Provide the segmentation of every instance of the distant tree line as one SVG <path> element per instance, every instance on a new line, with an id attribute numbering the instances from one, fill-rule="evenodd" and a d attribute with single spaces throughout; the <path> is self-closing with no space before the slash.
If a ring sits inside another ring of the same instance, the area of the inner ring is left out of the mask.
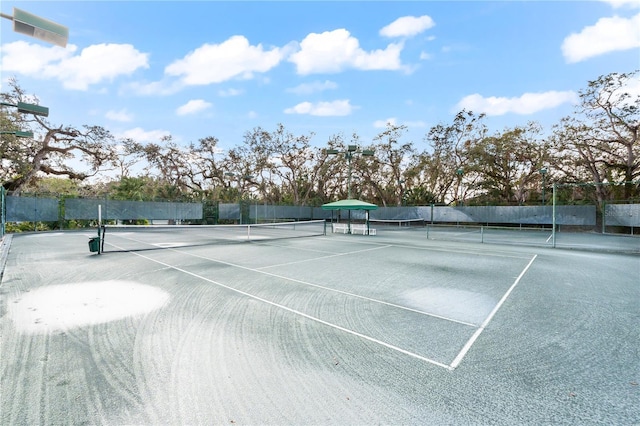
<path id="1" fill-rule="evenodd" d="M 3 131 L 32 129 L 35 138 L 23 138 L 2 134 L 0 181 L 9 193 L 48 192 L 87 195 L 108 194 L 111 198 L 137 200 L 216 200 L 224 202 L 248 201 L 272 204 L 317 205 L 351 196 L 383 206 L 441 204 L 454 205 L 513 205 L 540 204 L 551 183 L 586 182 L 617 185 L 595 185 L 589 195 L 597 204 L 610 199 L 640 200 L 640 144 L 638 140 L 640 95 L 626 90 L 638 79 L 640 70 L 628 73 L 612 73 L 588 82 L 581 92 L 573 114 L 560 120 L 547 135 L 535 121 L 490 134 L 484 115 L 462 110 L 450 122 L 435 125 L 424 134 L 424 149 L 418 149 L 414 142 L 405 140 L 407 126 L 390 124 L 370 142 L 363 142 L 357 134 L 332 136 L 319 148 L 311 144 L 314 134 L 294 135 L 281 123 L 273 131 L 258 127 L 245 132 L 242 143 L 225 152 L 219 149 L 217 137 L 208 136 L 184 146 L 167 137 L 155 143 L 141 143 L 132 139 L 116 140 L 109 131 L 99 126 L 54 126 L 42 117 L 1 108 L 0 124 Z M 3 102 L 14 103 L 19 101 L 37 103 L 37 99 L 27 96 L 15 79 L 9 83 L 10 92 L 1 94 Z M 87 179 L 107 173 L 115 177 L 89 185 Z"/>

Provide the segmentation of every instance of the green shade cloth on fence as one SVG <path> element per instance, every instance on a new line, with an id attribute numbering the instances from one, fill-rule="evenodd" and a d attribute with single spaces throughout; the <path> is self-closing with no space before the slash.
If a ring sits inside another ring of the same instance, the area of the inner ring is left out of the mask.
<path id="1" fill-rule="evenodd" d="M 377 205 L 354 199 L 346 199 L 322 205 L 322 209 L 327 210 L 373 210 L 378 209 Z"/>

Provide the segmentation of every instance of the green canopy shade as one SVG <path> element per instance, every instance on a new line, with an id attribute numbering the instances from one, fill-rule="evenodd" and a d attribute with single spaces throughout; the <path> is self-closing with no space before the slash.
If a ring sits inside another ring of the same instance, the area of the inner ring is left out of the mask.
<path id="1" fill-rule="evenodd" d="M 374 204 L 368 203 L 360 200 L 354 199 L 347 199 L 341 200 L 335 202 L 329 203 L 322 205 L 322 209 L 327 210 L 374 210 L 378 208 L 378 206 Z"/>

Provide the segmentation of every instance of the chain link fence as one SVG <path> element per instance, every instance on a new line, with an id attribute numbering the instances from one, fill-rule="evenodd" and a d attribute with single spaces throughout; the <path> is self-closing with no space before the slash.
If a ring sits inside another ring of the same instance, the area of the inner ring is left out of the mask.
<path id="1" fill-rule="evenodd" d="M 336 221 L 347 220 L 366 220 L 364 211 L 341 211 L 335 212 L 324 210 L 320 207 L 275 205 L 251 203 L 221 203 L 216 201 L 190 202 L 113 200 L 106 198 L 79 198 L 32 196 L 9 196 L 3 190 L 0 194 L 2 219 L 1 236 L 7 232 L 6 223 L 27 223 L 32 225 L 23 228 L 37 231 L 39 223 L 48 223 L 51 229 L 60 229 L 75 226 L 94 226 L 101 215 L 101 220 L 122 223 L 126 221 L 156 224 L 179 223 L 202 223 L 207 224 L 230 223 L 260 223 L 322 219 Z M 600 210 L 594 205 L 488 206 L 441 206 L 437 205 L 410 207 L 381 207 L 370 212 L 370 219 L 378 221 L 404 221 L 419 224 L 433 224 L 438 223 L 549 227 L 553 225 L 575 227 L 599 232 L 624 233 L 636 233 L 640 227 L 640 204 L 606 203 Z"/>

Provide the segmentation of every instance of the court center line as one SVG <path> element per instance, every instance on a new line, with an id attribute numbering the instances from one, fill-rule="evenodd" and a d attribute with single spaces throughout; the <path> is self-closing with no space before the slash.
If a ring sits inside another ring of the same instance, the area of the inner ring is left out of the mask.
<path id="1" fill-rule="evenodd" d="M 329 322 L 283 305 L 264 299 L 260 297 L 229 286 L 214 280 L 210 279 L 189 271 L 149 257 L 136 252 L 128 251 L 130 253 L 150 261 L 186 274 L 210 283 L 242 295 L 278 308 L 321 324 L 374 343 L 417 359 L 452 371 L 451 367 L 445 364 L 425 357 L 372 337 Z M 125 249 L 113 244 L 108 244 L 114 247 L 126 251 Z"/>
<path id="2" fill-rule="evenodd" d="M 182 251 L 176 248 L 166 248 L 166 250 L 174 251 L 185 255 L 203 259 L 245 270 L 270 276 L 284 280 L 293 282 L 348 296 L 391 307 L 450 322 L 472 327 L 478 327 L 478 325 L 464 321 L 451 318 L 392 303 L 332 288 L 304 281 L 249 267 L 205 256 L 190 253 Z M 118 237 L 137 242 L 153 246 L 158 245 L 119 235 Z M 361 252 L 380 248 L 393 247 L 392 245 L 385 245 L 375 244 L 376 248 L 371 248 L 358 251 Z M 112 244 L 106 243 L 115 247 L 119 248 Z"/>
<path id="3" fill-rule="evenodd" d="M 450 365 L 450 369 L 452 370 L 458 367 L 461 362 L 477 339 L 487 326 L 497 312 L 523 277 L 538 256 L 535 254 L 519 275 L 511 286 L 478 329 L 474 333 Z"/>
<path id="4" fill-rule="evenodd" d="M 335 253 L 330 255 L 307 259 L 295 261 L 279 264 L 265 266 L 258 268 L 253 269 L 257 271 L 269 268 L 284 266 L 308 262 L 318 260 L 338 257 L 351 255 L 360 253 L 382 249 L 392 247 L 391 245 L 386 245 L 377 247 L 341 253 Z M 281 245 L 277 247 L 282 247 Z M 267 244 L 265 245 L 272 246 Z"/>

